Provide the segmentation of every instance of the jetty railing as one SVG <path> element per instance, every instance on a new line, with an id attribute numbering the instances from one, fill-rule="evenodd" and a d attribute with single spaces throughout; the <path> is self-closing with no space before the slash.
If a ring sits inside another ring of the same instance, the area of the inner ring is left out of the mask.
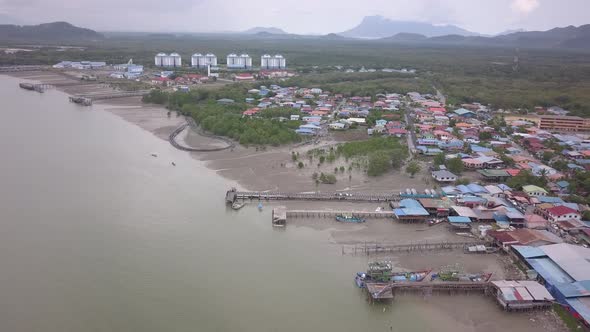
<path id="1" fill-rule="evenodd" d="M 292 193 L 286 192 L 249 192 L 235 191 L 230 195 L 226 192 L 226 198 L 232 197 L 233 201 L 238 200 L 292 200 L 315 201 L 341 201 L 364 202 L 383 202 L 400 201 L 400 194 L 384 193 L 351 193 L 329 192 Z"/>
<path id="2" fill-rule="evenodd" d="M 375 242 L 371 243 L 367 242 L 359 244 L 347 245 L 342 246 L 342 255 L 372 255 L 394 253 L 405 253 L 421 251 L 433 251 L 462 249 L 467 245 L 483 245 L 490 246 L 490 243 L 474 241 L 469 242 L 427 242 L 403 244 L 386 244 Z"/>

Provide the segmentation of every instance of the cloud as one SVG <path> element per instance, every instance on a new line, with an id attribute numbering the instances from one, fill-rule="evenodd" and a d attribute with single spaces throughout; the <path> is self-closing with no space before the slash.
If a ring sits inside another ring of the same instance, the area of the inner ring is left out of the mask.
<path id="1" fill-rule="evenodd" d="M 515 12 L 519 13 L 520 14 L 528 14 L 534 10 L 539 7 L 540 3 L 539 4 L 539 0 L 513 0 L 511 4 L 511 9 Z"/>

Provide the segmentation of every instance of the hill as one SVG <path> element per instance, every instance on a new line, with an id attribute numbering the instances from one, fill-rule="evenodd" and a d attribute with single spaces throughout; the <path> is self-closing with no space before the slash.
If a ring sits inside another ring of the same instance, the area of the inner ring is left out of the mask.
<path id="1" fill-rule="evenodd" d="M 66 22 L 55 22 L 36 25 L 27 25 L 23 26 L 15 25 L 0 25 L 0 40 L 17 40 L 40 41 L 88 41 L 104 39 L 103 35 L 93 30 L 78 27 Z"/>
<path id="2" fill-rule="evenodd" d="M 258 34 L 262 33 L 269 34 L 287 34 L 285 31 L 279 28 L 273 27 L 255 27 L 253 28 L 252 28 L 242 32 L 244 34 Z"/>
<path id="3" fill-rule="evenodd" d="M 518 47 L 527 48 L 559 48 L 582 49 L 590 50 L 590 25 L 584 25 L 579 27 L 570 26 L 562 28 L 556 28 L 546 31 L 530 31 L 510 33 L 493 37 L 475 36 L 465 36 L 456 34 L 452 34 L 427 38 L 414 34 L 397 34 L 390 37 L 380 39 L 380 41 L 386 42 L 430 44 L 443 45 L 461 45 L 484 46 Z"/>
<path id="4" fill-rule="evenodd" d="M 393 36 L 400 33 L 420 34 L 429 37 L 448 35 L 454 34 L 459 35 L 468 36 L 476 34 L 463 29 L 456 26 L 450 25 L 439 26 L 428 23 L 405 21 L 396 21 L 385 18 L 381 16 L 366 16 L 358 26 L 339 34 L 346 37 L 361 38 L 381 38 Z"/>

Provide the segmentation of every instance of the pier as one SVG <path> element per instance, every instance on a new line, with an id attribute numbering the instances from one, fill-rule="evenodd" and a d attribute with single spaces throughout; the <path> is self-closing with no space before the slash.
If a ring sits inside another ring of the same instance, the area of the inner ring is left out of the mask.
<path id="1" fill-rule="evenodd" d="M 404 244 L 394 244 L 368 243 L 342 246 L 342 255 L 372 255 L 392 253 L 403 253 L 427 251 L 432 251 L 449 250 L 462 249 L 466 246 L 479 245 L 490 246 L 490 243 L 471 241 L 469 242 L 441 242 L 431 243 L 427 242 Z"/>
<path id="2" fill-rule="evenodd" d="M 33 71 L 43 70 L 47 69 L 47 68 L 43 66 L 33 65 L 23 65 L 21 66 L 0 66 L 0 72 L 14 72 Z"/>
<path id="3" fill-rule="evenodd" d="M 355 210 L 347 211 L 319 210 L 286 210 L 286 218 L 334 218 L 338 215 L 352 215 L 353 217 L 370 218 L 393 218 L 395 215 L 393 211 L 357 211 Z"/>
<path id="4" fill-rule="evenodd" d="M 149 94 L 150 90 L 140 90 L 136 91 L 127 91 L 93 94 L 77 95 L 74 97 L 78 97 L 90 99 L 93 101 L 102 100 L 131 97 L 137 96 L 141 96 Z M 85 83 L 88 84 L 97 84 L 95 83 Z"/>
<path id="5" fill-rule="evenodd" d="M 383 202 L 400 201 L 400 194 L 386 193 L 381 194 L 375 193 L 353 193 L 331 192 L 290 193 L 286 192 L 244 192 L 231 190 L 226 193 L 226 202 L 231 203 L 237 200 L 272 200 L 276 201 L 287 200 L 316 201 L 338 201 L 361 202 Z"/>

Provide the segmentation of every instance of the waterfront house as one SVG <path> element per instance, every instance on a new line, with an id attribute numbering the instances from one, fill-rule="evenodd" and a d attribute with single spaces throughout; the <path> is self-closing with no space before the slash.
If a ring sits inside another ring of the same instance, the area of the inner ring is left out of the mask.
<path id="1" fill-rule="evenodd" d="M 454 174 L 446 170 L 440 170 L 438 171 L 434 171 L 432 172 L 432 176 L 436 181 L 441 182 L 454 182 L 456 181 L 458 177 Z"/>

